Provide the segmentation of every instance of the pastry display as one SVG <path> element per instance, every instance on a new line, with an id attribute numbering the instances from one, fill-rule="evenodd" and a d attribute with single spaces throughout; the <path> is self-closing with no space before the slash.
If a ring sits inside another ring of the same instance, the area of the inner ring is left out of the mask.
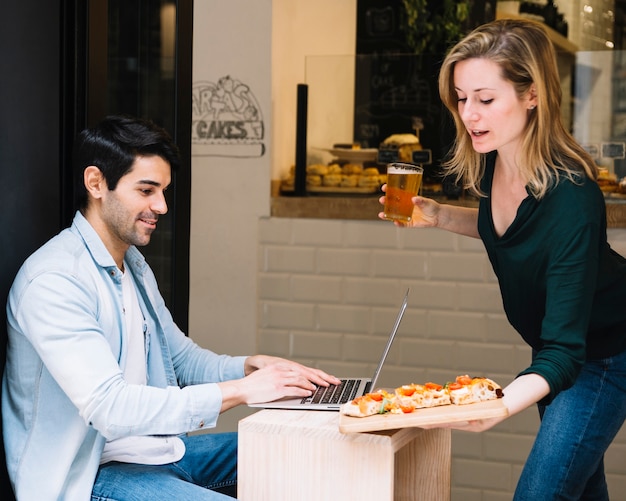
<path id="1" fill-rule="evenodd" d="M 607 198 L 624 198 L 626 195 L 626 177 L 619 179 L 617 175 L 611 172 L 606 168 L 600 166 L 598 174 L 597 182 L 601 190 Z"/>
<path id="2" fill-rule="evenodd" d="M 379 146 L 379 159 L 382 158 L 386 161 L 395 161 L 412 163 L 413 159 L 413 151 L 421 150 L 422 148 L 419 138 L 416 135 L 408 133 L 403 133 L 399 134 L 394 134 L 386 138 Z"/>
<path id="3" fill-rule="evenodd" d="M 335 161 L 327 165 L 319 163 L 308 165 L 306 169 L 306 187 L 308 191 L 315 193 L 347 193 L 366 194 L 377 193 L 386 180 L 386 176 L 381 174 L 377 167 L 364 167 L 362 163 L 350 162 L 341 164 Z M 281 181 L 281 190 L 290 192 L 295 186 L 295 166 L 291 166 L 287 177 Z"/>

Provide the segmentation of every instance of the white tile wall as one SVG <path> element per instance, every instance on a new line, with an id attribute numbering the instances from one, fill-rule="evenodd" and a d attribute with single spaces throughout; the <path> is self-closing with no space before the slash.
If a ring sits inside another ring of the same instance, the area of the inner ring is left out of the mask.
<path id="1" fill-rule="evenodd" d="M 529 351 L 507 322 L 503 313 L 497 284 L 480 241 L 435 230 L 405 230 L 384 222 L 273 218 L 266 218 L 259 221 L 259 352 L 288 357 L 323 369 L 340 376 L 372 374 L 406 288 L 411 287 L 410 304 L 382 375 L 381 385 L 391 387 L 410 382 L 432 381 L 445 382 L 461 372 L 487 375 L 506 385 L 529 362 Z M 453 431 L 452 501 L 501 501 L 510 500 L 538 425 L 535 409 L 529 409 L 481 435 Z M 624 429 L 607 453 L 606 466 L 612 500 L 626 500 L 626 433 Z M 619 245 L 626 241 L 626 230 L 613 230 L 610 235 Z"/>

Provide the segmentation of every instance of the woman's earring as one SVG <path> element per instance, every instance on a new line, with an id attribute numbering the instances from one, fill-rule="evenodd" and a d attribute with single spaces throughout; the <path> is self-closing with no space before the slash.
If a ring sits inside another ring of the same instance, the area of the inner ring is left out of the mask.
<path id="1" fill-rule="evenodd" d="M 534 110 L 536 107 L 536 105 L 532 105 L 528 108 L 531 110 Z"/>

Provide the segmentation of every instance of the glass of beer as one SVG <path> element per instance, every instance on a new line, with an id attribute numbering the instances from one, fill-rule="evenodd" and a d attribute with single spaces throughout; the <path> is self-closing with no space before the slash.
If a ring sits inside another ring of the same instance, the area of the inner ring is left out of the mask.
<path id="1" fill-rule="evenodd" d="M 414 206 L 411 199 L 418 194 L 422 179 L 423 173 L 423 168 L 419 165 L 404 163 L 390 163 L 387 167 L 387 183 L 384 210 L 384 215 L 385 219 L 393 220 L 403 222 L 410 222 L 412 215 Z"/>

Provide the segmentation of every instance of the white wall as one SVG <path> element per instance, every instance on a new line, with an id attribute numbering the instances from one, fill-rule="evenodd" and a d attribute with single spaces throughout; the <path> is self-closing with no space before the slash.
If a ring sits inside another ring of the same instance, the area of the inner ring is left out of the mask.
<path id="1" fill-rule="evenodd" d="M 282 178 L 295 161 L 296 84 L 305 82 L 306 56 L 354 54 L 356 35 L 356 0 L 321 0 L 313 2 L 305 0 L 198 0 L 194 7 L 194 44 L 193 81 L 196 87 L 202 82 L 216 84 L 220 78 L 228 76 L 248 86 L 259 105 L 264 131 L 260 156 L 258 144 L 204 144 L 199 140 L 193 143 L 192 172 L 192 192 L 190 306 L 190 335 L 202 344 L 223 352 L 249 353 L 255 350 L 254 333 L 256 326 L 256 220 L 269 214 L 270 179 Z M 342 128 L 352 128 L 350 122 Z"/>
<path id="2" fill-rule="evenodd" d="M 259 287 L 260 315 L 259 343 L 262 352 L 294 359 L 323 369 L 339 376 L 359 376 L 372 374 L 382 351 L 402 297 L 407 287 L 411 287 L 409 305 L 381 375 L 380 386 L 392 388 L 406 383 L 432 381 L 444 383 L 461 373 L 491 377 L 505 386 L 530 363 L 530 350 L 506 320 L 497 283 L 481 241 L 437 230 L 400 230 L 387 222 L 282 218 L 269 218 L 260 220 Z M 535 405 L 483 433 L 452 432 L 452 501 L 505 501 L 511 499 L 525 460 L 532 446 L 539 422 Z M 606 454 L 605 466 L 612 501 L 626 501 L 626 429 L 622 429 Z M 609 239 L 614 248 L 626 255 L 626 230 L 609 230 Z"/>
<path id="3" fill-rule="evenodd" d="M 213 140 L 208 144 L 193 131 L 191 225 L 189 335 L 201 345 L 221 353 L 250 354 L 257 352 L 257 221 L 269 214 L 270 180 L 283 177 L 295 160 L 296 85 L 305 82 L 305 60 L 308 55 L 353 54 L 356 37 L 356 0 L 254 0 L 197 0 L 194 6 L 194 44 L 193 77 L 197 120 L 210 121 L 216 109 L 207 111 L 210 101 L 198 103 L 199 88 L 213 86 L 223 77 L 228 76 L 248 86 L 257 101 L 264 127 L 264 140 L 230 144 L 226 141 Z M 217 431 L 236 429 L 237 420 L 248 412 L 244 408 L 224 414 Z M 225 115 L 223 122 L 234 117 Z"/>
<path id="4" fill-rule="evenodd" d="M 270 178 L 270 161 L 268 151 L 270 147 L 271 87 L 271 26 L 272 0 L 200 0 L 195 2 L 193 77 L 194 84 L 201 82 L 208 86 L 227 76 L 248 88 L 248 100 L 257 104 L 259 117 L 265 128 L 263 138 L 238 138 L 239 125 L 231 130 L 231 139 L 224 138 L 225 134 L 216 133 L 211 142 L 198 139 L 193 142 L 192 173 L 189 335 L 200 344 L 216 351 L 234 354 L 248 354 L 256 352 L 257 298 L 256 276 L 257 220 L 269 214 Z M 229 106 L 239 106 L 242 102 L 231 103 L 216 97 L 213 111 L 204 109 L 193 118 L 211 122 L 214 127 L 232 121 L 250 128 L 252 122 L 233 112 L 227 113 Z"/>

